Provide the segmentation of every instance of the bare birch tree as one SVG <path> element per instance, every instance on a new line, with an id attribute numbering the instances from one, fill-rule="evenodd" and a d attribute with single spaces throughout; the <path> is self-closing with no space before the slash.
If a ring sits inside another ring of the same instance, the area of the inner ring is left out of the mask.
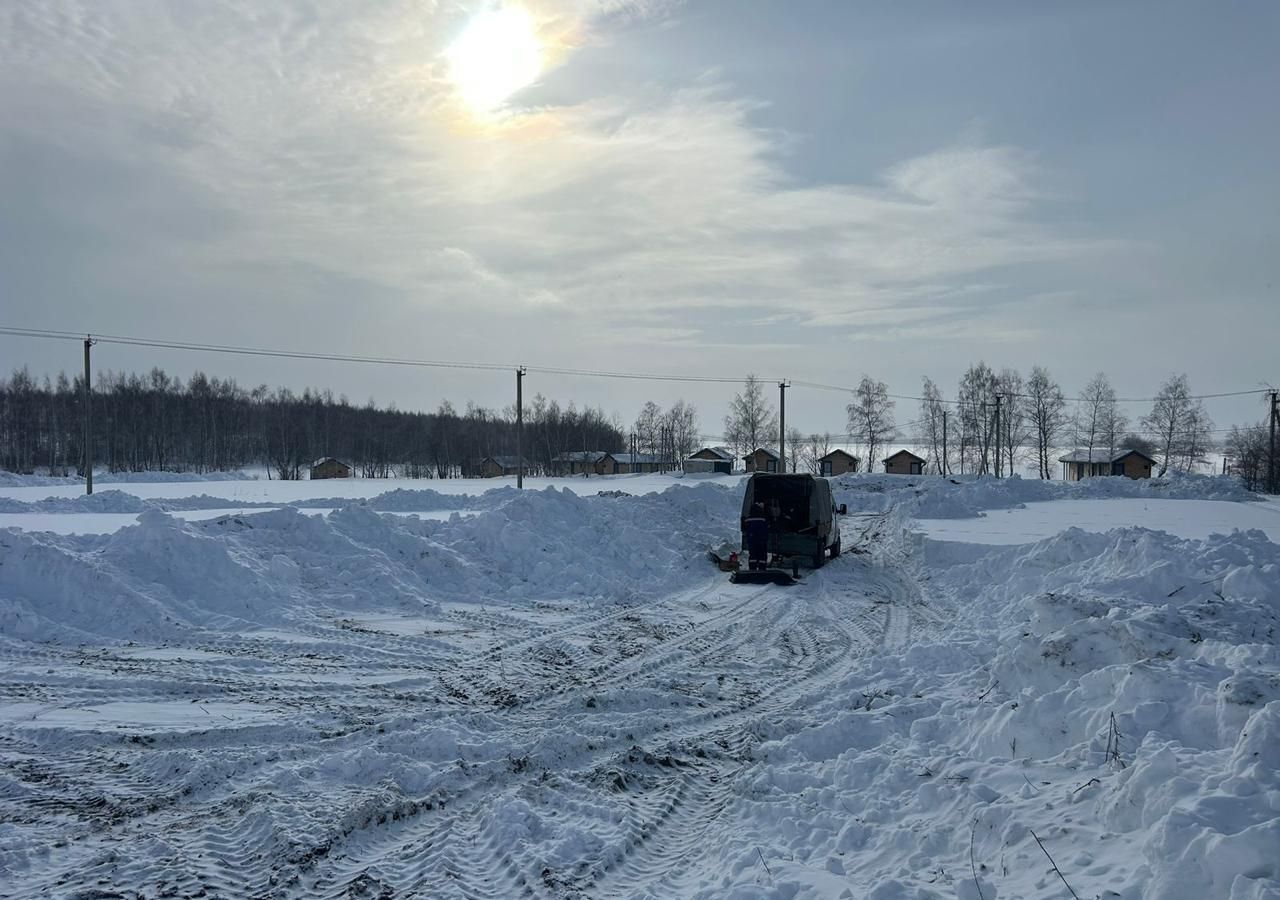
<path id="1" fill-rule="evenodd" d="M 698 450 L 699 442 L 697 409 L 691 404 L 680 398 L 671 408 L 665 418 L 670 437 L 671 448 L 677 460 L 682 461 Z"/>
<path id="2" fill-rule="evenodd" d="M 771 442 L 776 442 L 777 418 L 775 408 L 765 398 L 762 384 L 756 375 L 752 374 L 747 377 L 743 391 L 736 395 L 730 406 L 730 412 L 724 421 L 725 439 L 739 457 Z"/>
<path id="3" fill-rule="evenodd" d="M 1001 416 L 999 422 L 998 449 L 1007 463 L 1009 475 L 1015 474 L 1018 463 L 1026 458 L 1032 438 L 1033 430 L 1024 402 L 1026 390 L 1021 373 L 1006 367 L 997 378 L 997 390 L 1002 398 Z"/>
<path id="4" fill-rule="evenodd" d="M 992 471 L 993 451 L 996 447 L 994 420 L 995 395 L 997 391 L 997 381 L 995 373 L 982 361 L 968 369 L 962 376 L 958 393 L 959 431 L 959 451 L 961 471 L 968 469 L 978 474 L 984 474 Z"/>
<path id="5" fill-rule="evenodd" d="M 897 434 L 894 419 L 895 402 L 888 396 L 887 384 L 864 375 L 854 393 L 854 400 L 847 406 L 848 426 L 851 436 L 866 449 L 866 470 L 871 471 L 877 458 L 878 451 Z"/>
<path id="6" fill-rule="evenodd" d="M 1026 386 L 1026 395 L 1022 404 L 1034 435 L 1039 477 L 1047 480 L 1054 475 L 1050 457 L 1061 434 L 1066 430 L 1068 423 L 1065 398 L 1059 385 L 1053 381 L 1046 369 L 1038 366 L 1033 369 Z"/>
<path id="7" fill-rule="evenodd" d="M 809 435 L 806 450 L 806 460 L 813 475 L 821 475 L 821 459 L 829 453 L 831 448 L 831 433 L 818 434 L 814 433 Z"/>
<path id="8" fill-rule="evenodd" d="M 1154 401 L 1151 412 L 1141 419 L 1142 427 L 1154 436 L 1160 466 L 1158 477 L 1165 475 L 1169 469 L 1188 471 L 1200 461 L 1209 444 L 1212 422 L 1200 401 L 1191 397 L 1187 375 L 1173 375 L 1163 383 Z"/>
<path id="9" fill-rule="evenodd" d="M 786 446 L 787 462 L 790 472 L 795 473 L 800 471 L 801 466 L 805 460 L 805 452 L 804 435 L 798 428 L 788 427 L 786 437 Z"/>
<path id="10" fill-rule="evenodd" d="M 923 380 L 917 436 L 918 441 L 927 448 L 927 470 L 942 474 L 948 474 L 947 462 L 943 457 L 946 441 L 944 435 L 946 424 L 945 406 L 939 390 L 934 382 L 926 376 Z"/>
<path id="11" fill-rule="evenodd" d="M 1099 372 L 1086 384 L 1080 396 L 1075 419 L 1075 440 L 1078 447 L 1087 450 L 1091 463 L 1093 459 L 1093 450 L 1106 449 L 1112 455 L 1128 422 L 1118 408 L 1116 394 L 1105 373 Z"/>

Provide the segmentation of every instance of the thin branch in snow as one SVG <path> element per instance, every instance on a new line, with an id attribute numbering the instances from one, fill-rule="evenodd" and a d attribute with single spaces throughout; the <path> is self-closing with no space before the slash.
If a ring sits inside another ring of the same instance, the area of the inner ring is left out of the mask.
<path id="1" fill-rule="evenodd" d="M 1091 778 L 1091 779 L 1072 791 L 1072 796 L 1089 787 L 1101 784 L 1100 780 L 1097 778 Z"/>
<path id="2" fill-rule="evenodd" d="M 1035 833 L 1033 829 L 1030 832 L 1050 862 L 1054 870 L 1067 888 L 1075 900 L 1081 900 L 1067 880 L 1045 847 L 1043 843 Z"/>
<path id="3" fill-rule="evenodd" d="M 985 898 L 978 875 L 976 867 L 975 850 L 975 843 L 976 827 L 980 814 L 974 817 L 971 828 L 970 854 L 971 871 L 974 882 L 978 892 L 979 900 L 985 900 Z"/>
<path id="4" fill-rule="evenodd" d="M 771 881 L 772 881 L 772 874 L 762 853 L 759 847 L 757 847 L 757 852 L 761 862 L 763 866 Z"/>

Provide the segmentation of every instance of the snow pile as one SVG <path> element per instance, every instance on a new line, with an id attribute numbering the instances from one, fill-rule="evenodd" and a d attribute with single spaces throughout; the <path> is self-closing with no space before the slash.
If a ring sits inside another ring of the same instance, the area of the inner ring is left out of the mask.
<path id="1" fill-rule="evenodd" d="M 257 477 L 238 470 L 232 471 L 201 473 L 156 471 L 144 472 L 94 472 L 95 484 L 130 483 L 172 483 L 252 480 Z M 83 484 L 85 479 L 79 475 L 65 476 L 56 476 L 33 474 L 22 474 L 0 470 L 0 488 L 61 486 Z"/>
<path id="2" fill-rule="evenodd" d="M 158 639 L 189 628 L 237 629 L 367 610 L 436 610 L 440 601 L 525 603 L 534 601 L 629 602 L 674 589 L 704 567 L 703 548 L 735 535 L 738 494 L 719 486 L 704 485 L 631 498 L 583 498 L 565 490 L 499 494 L 506 502 L 476 516 L 434 522 L 381 514 L 364 504 L 351 504 L 325 517 L 306 516 L 292 508 L 186 524 L 144 504 L 139 524 L 106 536 L 65 536 L 9 530 L 0 533 L 0 633 L 31 640 Z M 136 498 L 104 494 L 83 499 L 116 509 Z"/>
<path id="3" fill-rule="evenodd" d="M 369 508 L 379 511 L 392 512 L 418 512 L 459 510 L 468 508 L 474 497 L 464 494 L 445 494 L 429 489 L 395 489 L 376 496 L 366 501 Z M 293 501 L 286 505 L 302 508 L 344 507 L 352 503 L 351 498 L 339 497 L 317 498 Z M 493 492 L 500 494 L 510 491 L 514 494 L 514 489 L 506 488 Z"/>
<path id="4" fill-rule="evenodd" d="M 995 898 L 1066 895 L 1034 831 L 1080 897 L 1269 899 L 1280 895 L 1280 755 L 1280 547 L 1255 530 L 1192 541 L 1134 527 L 1098 535 L 1073 529 L 1038 543 L 966 555 L 951 545 L 926 545 L 920 577 L 923 588 L 953 625 L 944 640 L 922 640 L 899 653 L 881 654 L 834 690 L 811 699 L 816 724 L 761 748 L 766 763 L 743 792 L 756 818 L 779 816 L 774 853 L 796 858 L 797 883 L 816 884 L 815 868 L 847 874 L 870 889 L 850 896 Z"/>
<path id="5" fill-rule="evenodd" d="M 1225 476 L 1184 475 L 1179 474 L 1157 479 L 1134 479 L 1115 477 L 1090 478 L 1077 482 L 1048 481 L 1038 479 L 955 476 L 847 475 L 832 480 L 837 502 L 847 503 L 851 511 L 880 512 L 892 507 L 903 514 L 927 519 L 979 517 L 983 510 L 1017 508 L 1027 503 L 1071 499 L 1113 499 L 1118 498 L 1256 501 L 1261 497 L 1245 490 L 1237 479 Z"/>
<path id="6" fill-rule="evenodd" d="M 107 490 L 90 495 L 83 495 L 72 498 L 52 497 L 40 501 L 26 502 L 0 497 L 0 512 L 13 513 L 124 513 L 135 514 L 158 508 L 154 503 L 117 490 Z"/>

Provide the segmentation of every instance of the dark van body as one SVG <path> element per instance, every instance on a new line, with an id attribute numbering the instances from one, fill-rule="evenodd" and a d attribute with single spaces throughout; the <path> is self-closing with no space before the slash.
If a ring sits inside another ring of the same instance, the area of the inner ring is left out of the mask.
<path id="1" fill-rule="evenodd" d="M 744 495 L 741 518 L 744 550 L 749 550 L 748 535 L 757 546 L 763 531 L 767 526 L 767 549 L 770 556 L 797 557 L 811 561 L 816 568 L 822 566 L 828 554 L 833 558 L 840 553 L 840 533 L 830 486 L 827 481 L 807 474 L 777 474 L 755 473 L 748 481 Z"/>

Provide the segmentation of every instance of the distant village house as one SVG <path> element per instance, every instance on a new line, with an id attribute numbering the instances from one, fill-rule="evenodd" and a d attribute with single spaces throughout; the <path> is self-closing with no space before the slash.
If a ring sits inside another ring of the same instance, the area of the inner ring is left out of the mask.
<path id="1" fill-rule="evenodd" d="M 352 468 L 346 464 L 332 457 L 325 457 L 314 461 L 310 469 L 310 476 L 312 480 L 336 478 L 350 478 L 352 474 Z"/>
<path id="2" fill-rule="evenodd" d="M 686 473 L 732 474 L 735 459 L 732 453 L 723 447 L 704 447 L 693 454 L 684 462 L 683 468 Z"/>
<path id="3" fill-rule="evenodd" d="M 842 449 L 836 449 L 819 458 L 820 468 L 820 475 L 829 477 L 858 472 L 859 459 Z"/>
<path id="4" fill-rule="evenodd" d="M 922 474 L 926 460 L 913 453 L 904 449 L 893 454 L 883 460 L 884 467 L 887 474 L 915 475 Z"/>
<path id="5" fill-rule="evenodd" d="M 780 471 L 780 458 L 778 454 L 770 449 L 761 447 L 743 457 L 747 473 L 758 472 L 775 473 Z"/>
<path id="6" fill-rule="evenodd" d="M 605 451 L 572 451 L 559 454 L 552 459 L 552 470 L 555 475 L 562 476 L 585 475 L 602 475 L 612 472 L 612 462 L 606 463 L 610 458 L 610 454 Z"/>
<path id="7" fill-rule="evenodd" d="M 501 456 L 487 456 L 480 461 L 476 469 L 478 476 L 484 478 L 515 476 L 519 474 L 520 458 L 516 456 L 499 455 Z M 523 468 L 526 475 L 530 470 L 529 460 L 524 460 Z"/>
<path id="8" fill-rule="evenodd" d="M 629 474 L 662 472 L 674 467 L 673 462 L 655 454 L 618 452 L 607 454 L 602 462 L 602 467 L 605 474 Z"/>
<path id="9" fill-rule="evenodd" d="M 1124 476 L 1132 479 L 1151 478 L 1155 460 L 1138 450 L 1124 450 L 1113 453 L 1109 450 L 1089 450 L 1079 449 L 1059 459 L 1063 466 L 1063 481 L 1079 481 L 1088 477 L 1111 476 Z"/>

